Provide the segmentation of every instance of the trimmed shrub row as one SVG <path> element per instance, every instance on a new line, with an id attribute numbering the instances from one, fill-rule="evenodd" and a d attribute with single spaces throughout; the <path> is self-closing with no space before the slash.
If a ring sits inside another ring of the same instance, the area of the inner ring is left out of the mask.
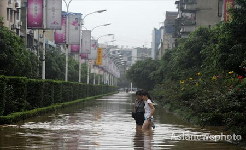
<path id="1" fill-rule="evenodd" d="M 45 107 L 33 109 L 31 110 L 20 112 L 18 112 L 12 113 L 6 116 L 0 116 L 0 124 L 9 124 L 18 122 L 26 119 L 29 118 L 44 114 L 49 112 L 56 111 L 63 108 L 67 106 L 77 105 L 77 104 L 87 100 L 92 100 L 109 94 L 102 94 L 104 95 L 99 95 L 76 100 L 63 103 L 55 104 Z M 113 93 L 108 93 L 111 94 Z"/>
<path id="2" fill-rule="evenodd" d="M 104 85 L 89 85 L 81 83 L 67 82 L 62 81 L 48 80 L 30 79 L 23 77 L 14 77 L 0 76 L 0 116 L 5 116 L 12 113 L 17 112 L 21 112 L 25 111 L 49 106 L 53 104 L 62 103 L 93 96 L 100 95 L 112 92 L 116 90 L 116 87 Z"/>

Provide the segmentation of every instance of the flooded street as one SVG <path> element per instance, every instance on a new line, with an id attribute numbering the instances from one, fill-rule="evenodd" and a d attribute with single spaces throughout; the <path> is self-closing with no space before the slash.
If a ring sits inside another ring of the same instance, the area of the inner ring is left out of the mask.
<path id="1" fill-rule="evenodd" d="M 85 102 L 75 106 L 29 120 L 20 124 L 16 125 L 0 126 L 0 149 L 60 149 L 77 150 L 90 149 L 125 150 L 140 149 L 153 150 L 157 149 L 184 150 L 239 150 L 243 149 L 232 144 L 224 142 L 204 141 L 193 141 L 172 139 L 172 135 L 180 135 L 184 133 L 191 135 L 200 135 L 221 134 L 219 132 L 197 128 L 187 124 L 181 120 L 163 110 L 157 108 L 155 118 L 156 129 L 148 133 L 136 132 L 135 127 L 135 123 L 131 116 L 131 94 L 119 93 L 111 96 L 106 96 L 96 100 Z"/>

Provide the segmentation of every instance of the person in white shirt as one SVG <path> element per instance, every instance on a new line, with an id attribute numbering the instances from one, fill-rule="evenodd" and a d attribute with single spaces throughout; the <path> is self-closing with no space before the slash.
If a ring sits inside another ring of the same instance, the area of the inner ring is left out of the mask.
<path id="1" fill-rule="evenodd" d="M 155 109 L 151 100 L 148 92 L 147 91 L 143 91 L 142 94 L 142 99 L 143 99 L 145 104 L 144 109 L 145 109 L 144 118 L 145 119 L 142 128 L 143 131 L 151 129 L 153 117 L 153 115 L 155 111 Z"/>

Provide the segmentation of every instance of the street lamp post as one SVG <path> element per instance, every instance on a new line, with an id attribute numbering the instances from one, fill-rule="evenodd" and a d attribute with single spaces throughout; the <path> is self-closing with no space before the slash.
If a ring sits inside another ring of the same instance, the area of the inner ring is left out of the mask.
<path id="1" fill-rule="evenodd" d="M 98 25 L 91 29 L 91 32 L 95 29 L 99 27 L 108 26 L 112 24 L 110 23 L 106 24 Z M 95 86 L 96 82 L 96 74 L 94 71 L 93 76 L 93 83 Z M 89 73 L 87 77 L 88 77 L 87 80 L 88 78 L 87 82 L 89 82 Z M 98 80 L 100 80 L 99 78 Z M 88 70 L 89 72 L 89 69 Z"/>
<path id="2" fill-rule="evenodd" d="M 113 36 L 115 34 L 105 34 L 107 35 L 103 35 L 97 38 L 97 42 L 100 38 L 107 36 Z"/>
<path id="3" fill-rule="evenodd" d="M 97 10 L 99 11 L 95 11 L 87 14 L 82 18 L 81 23 L 82 21 L 81 26 L 81 30 L 82 30 L 84 23 L 85 18 L 89 15 L 97 13 L 101 13 L 106 11 L 108 10 Z M 82 62 L 80 61 L 82 61 L 80 57 L 79 59 L 79 82 L 81 82 L 81 66 Z M 89 74 L 87 72 L 87 84 L 89 84 L 89 79 L 88 78 Z M 89 67 L 89 60 L 87 60 L 88 65 L 87 68 L 88 66 L 87 70 L 88 72 L 90 68 Z M 80 38 L 80 42 L 81 44 L 81 40 Z M 80 47 L 81 49 L 81 45 L 80 43 Z"/>
<path id="4" fill-rule="evenodd" d="M 106 35 L 99 36 L 97 39 L 97 42 L 100 38 L 104 37 L 109 36 L 114 36 L 114 34 L 104 34 Z M 106 80 L 107 73 L 106 72 L 102 74 L 104 75 L 102 76 L 106 76 L 104 77 L 106 78 L 102 77 L 103 81 L 104 79 L 104 84 L 105 82 L 107 79 Z M 98 41 L 98 43 L 99 43 L 99 42 Z"/>
<path id="5" fill-rule="evenodd" d="M 97 10 L 99 11 L 95 11 L 87 14 L 82 18 L 82 25 L 84 25 L 84 19 L 89 15 L 96 13 L 101 13 L 106 11 L 108 10 Z"/>
<path id="6" fill-rule="evenodd" d="M 43 30 L 43 48 L 42 61 L 42 79 L 45 79 L 45 66 L 46 62 L 45 64 L 45 60 L 46 46 L 45 48 L 46 44 L 45 41 L 46 43 L 45 34 L 45 30 Z"/>
<path id="7" fill-rule="evenodd" d="M 95 27 L 91 29 L 91 32 L 95 29 L 102 26 L 107 26 L 112 24 L 110 23 L 106 24 L 104 24 L 96 26 Z"/>
<path id="8" fill-rule="evenodd" d="M 68 81 L 68 18 L 69 6 L 72 1 L 73 0 L 69 0 L 68 2 L 65 0 L 63 0 L 66 5 L 67 10 L 66 25 L 66 60 L 65 75 L 65 81 Z"/>

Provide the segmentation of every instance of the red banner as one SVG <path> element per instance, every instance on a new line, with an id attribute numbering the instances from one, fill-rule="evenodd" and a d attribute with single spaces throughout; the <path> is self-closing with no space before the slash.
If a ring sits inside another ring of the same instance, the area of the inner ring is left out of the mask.
<path id="1" fill-rule="evenodd" d="M 224 21 L 227 22 L 232 20 L 231 15 L 229 12 L 229 8 L 230 9 L 234 7 L 234 0 L 225 0 L 224 7 Z"/>

